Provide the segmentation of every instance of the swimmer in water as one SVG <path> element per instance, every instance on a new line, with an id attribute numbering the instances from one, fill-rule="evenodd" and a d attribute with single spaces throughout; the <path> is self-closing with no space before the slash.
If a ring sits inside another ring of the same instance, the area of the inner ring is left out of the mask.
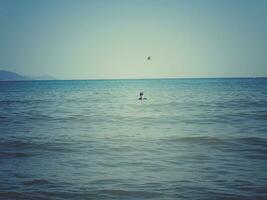
<path id="1" fill-rule="evenodd" d="M 140 95 L 139 100 L 145 100 L 148 99 L 144 97 L 144 93 L 142 92 L 140 92 L 139 95 Z"/>

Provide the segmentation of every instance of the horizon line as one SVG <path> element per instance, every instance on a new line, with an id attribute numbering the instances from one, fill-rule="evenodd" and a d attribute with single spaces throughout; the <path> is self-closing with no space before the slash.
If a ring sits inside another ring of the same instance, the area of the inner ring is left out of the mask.
<path id="1" fill-rule="evenodd" d="M 266 79 L 267 77 L 267 76 L 230 76 L 228 77 L 164 77 L 146 78 L 97 78 L 79 79 L 60 79 L 58 78 L 54 79 L 50 79 L 36 80 L 32 79 L 24 80 L 0 80 L 0 82 L 12 82 L 37 81 L 101 81 L 118 80 L 161 80 L 180 79 Z"/>

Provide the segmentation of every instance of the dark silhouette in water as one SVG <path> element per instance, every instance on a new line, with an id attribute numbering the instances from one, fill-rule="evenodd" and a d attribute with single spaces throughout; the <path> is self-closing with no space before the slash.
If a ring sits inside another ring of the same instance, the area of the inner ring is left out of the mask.
<path id="1" fill-rule="evenodd" d="M 142 92 L 140 92 L 139 95 L 140 95 L 139 100 L 146 100 L 148 99 L 144 97 L 144 93 Z"/>
<path id="2" fill-rule="evenodd" d="M 149 56 L 148 55 L 147 60 L 151 60 L 151 57 Z"/>

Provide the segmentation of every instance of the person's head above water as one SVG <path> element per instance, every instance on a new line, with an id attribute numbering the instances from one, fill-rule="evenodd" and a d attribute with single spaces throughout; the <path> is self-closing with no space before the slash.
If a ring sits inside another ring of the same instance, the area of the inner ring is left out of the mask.
<path id="1" fill-rule="evenodd" d="M 139 100 L 145 100 L 148 99 L 144 97 L 144 92 L 140 92 L 139 95 L 140 95 Z"/>
<path id="2" fill-rule="evenodd" d="M 142 100 L 146 98 L 144 98 L 144 94 L 145 93 L 141 92 L 138 94 L 140 95 L 139 100 Z"/>

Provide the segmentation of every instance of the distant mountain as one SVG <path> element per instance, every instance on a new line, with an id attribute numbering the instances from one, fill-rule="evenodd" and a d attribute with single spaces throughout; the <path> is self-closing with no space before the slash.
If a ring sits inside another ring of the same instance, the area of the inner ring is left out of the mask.
<path id="1" fill-rule="evenodd" d="M 9 81 L 22 80 L 26 80 L 28 79 L 24 76 L 20 75 L 16 73 L 11 72 L 3 70 L 0 70 L 0 81 Z"/>
<path id="2" fill-rule="evenodd" d="M 55 80 L 57 79 L 51 76 L 47 75 L 36 77 L 24 76 L 16 73 L 3 70 L 0 70 L 0 81 L 18 81 L 35 80 Z"/>

